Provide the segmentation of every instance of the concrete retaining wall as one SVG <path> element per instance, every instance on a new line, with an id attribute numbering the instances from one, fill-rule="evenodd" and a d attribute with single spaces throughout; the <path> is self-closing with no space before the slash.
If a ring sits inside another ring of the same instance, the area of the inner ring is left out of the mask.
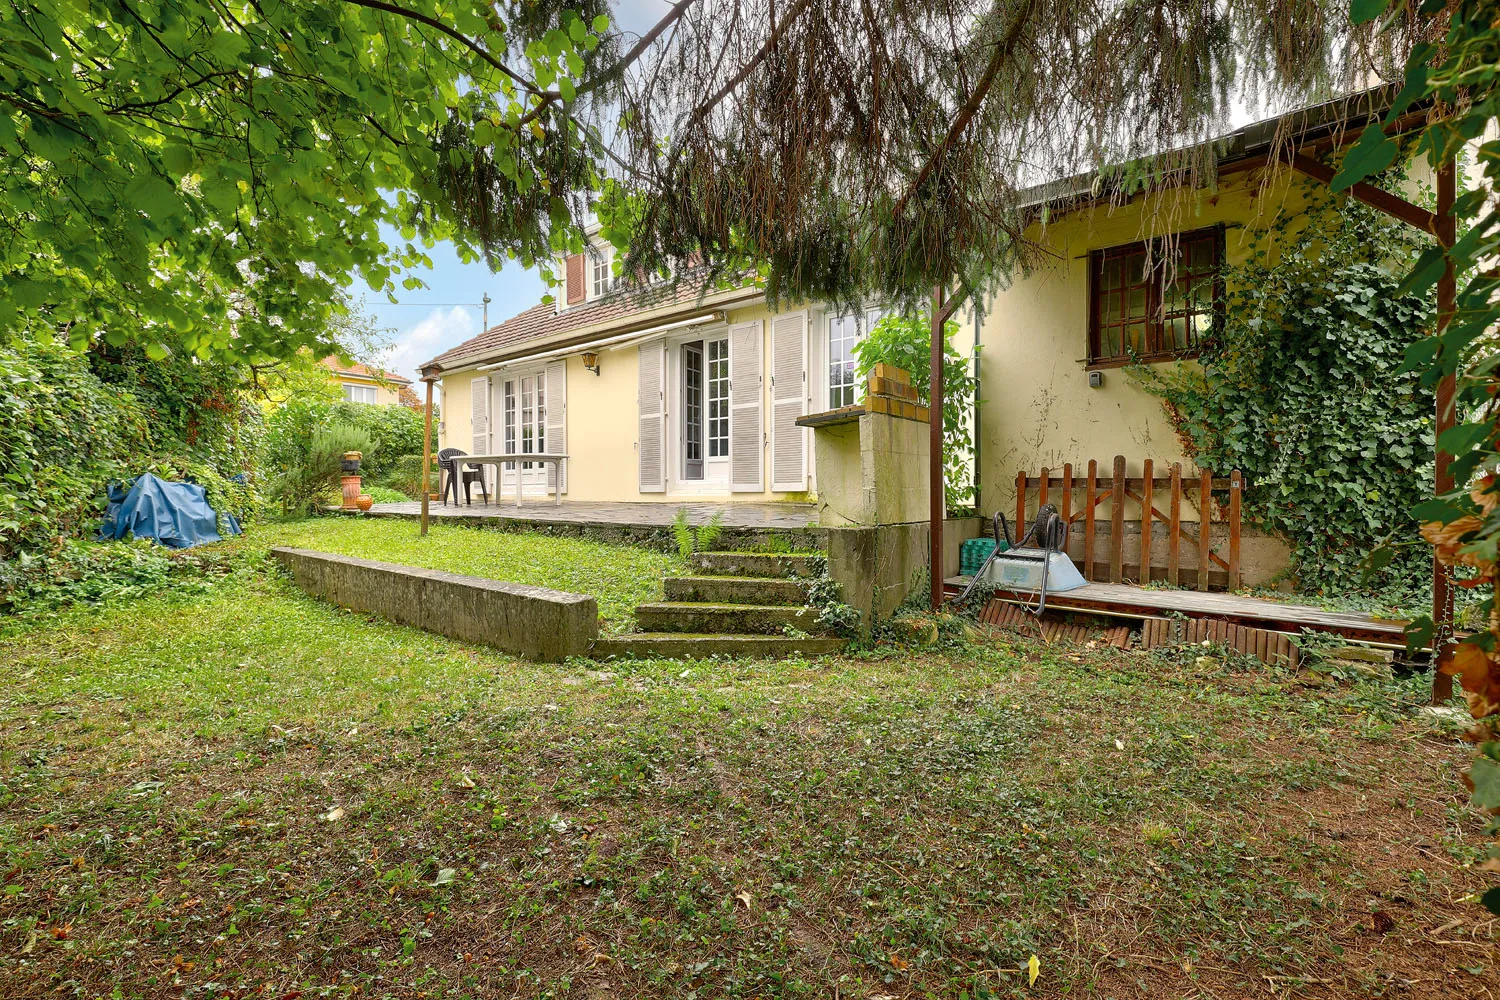
<path id="1" fill-rule="evenodd" d="M 557 661 L 569 656 L 587 655 L 598 635 L 598 607 L 593 597 L 521 584 L 286 547 L 273 547 L 272 552 L 306 592 L 346 608 L 377 614 L 391 621 L 466 641 L 483 643 L 536 660 Z"/>

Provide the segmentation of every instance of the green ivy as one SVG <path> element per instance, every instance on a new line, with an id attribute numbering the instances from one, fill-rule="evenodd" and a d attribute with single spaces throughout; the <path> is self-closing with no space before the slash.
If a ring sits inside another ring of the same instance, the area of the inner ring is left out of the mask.
<path id="1" fill-rule="evenodd" d="M 245 525 L 254 520 L 261 505 L 251 473 L 262 421 L 244 386 L 244 369 L 236 365 L 207 363 L 192 357 L 150 361 L 140 350 L 102 348 L 80 353 L 56 341 L 16 339 L 0 343 L 0 565 L 0 604 L 54 589 L 78 594 L 107 593 L 115 585 L 130 587 L 157 572 L 150 557 L 119 556 L 76 547 L 77 539 L 93 537 L 112 482 L 127 483 L 146 470 L 167 479 L 199 482 L 220 517 L 230 513 Z M 78 582 L 98 572 L 97 585 Z"/>
<path id="2" fill-rule="evenodd" d="M 950 512 L 971 507 L 975 497 L 972 466 L 973 446 L 969 423 L 975 387 L 968 359 L 955 348 L 953 341 L 959 329 L 957 321 L 949 320 L 944 327 L 944 444 L 946 503 Z M 888 315 L 875 324 L 868 336 L 855 346 L 859 378 L 863 381 L 878 363 L 893 365 L 910 373 L 913 387 L 924 406 L 930 400 L 930 319 L 919 316 Z"/>
<path id="3" fill-rule="evenodd" d="M 1348 595 L 1373 587 L 1383 600 L 1420 605 L 1431 575 L 1429 554 L 1409 548 L 1371 580 L 1362 577 L 1368 554 L 1392 534 L 1407 536 L 1414 531 L 1409 509 L 1425 495 L 1432 476 L 1434 398 L 1403 365 L 1404 353 L 1432 322 L 1431 306 L 1423 297 L 1397 294 L 1402 273 L 1423 246 L 1409 229 L 1360 204 L 1334 198 L 1310 183 L 1302 184 L 1308 212 L 1244 234 L 1251 250 L 1244 263 L 1226 268 L 1226 323 L 1221 337 L 1207 346 L 1197 365 L 1135 367 L 1131 377 L 1164 401 L 1188 453 L 1201 466 L 1218 470 L 1241 469 L 1250 481 L 1244 496 L 1246 517 L 1288 540 L 1293 552 L 1292 572 L 1303 591 Z"/>

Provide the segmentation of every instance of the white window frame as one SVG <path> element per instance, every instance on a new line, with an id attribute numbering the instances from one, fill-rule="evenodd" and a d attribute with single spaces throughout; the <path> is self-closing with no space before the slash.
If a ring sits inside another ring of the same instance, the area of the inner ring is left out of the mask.
<path id="1" fill-rule="evenodd" d="M 379 387 L 352 383 L 343 383 L 344 399 L 347 401 L 365 404 L 378 405 L 379 401 Z"/>
<path id="2" fill-rule="evenodd" d="M 532 368 L 508 369 L 492 380 L 498 417 L 499 449 L 504 454 L 546 453 L 547 411 L 551 404 L 546 387 L 546 367 Z M 522 477 L 523 492 L 527 495 L 540 495 L 548 491 L 548 470 L 543 464 L 523 461 L 516 466 L 508 464 L 502 468 L 501 490 L 513 492 L 518 471 Z M 532 390 L 527 394 L 525 383 L 530 380 Z M 529 401 L 530 421 L 526 420 Z M 525 439 L 529 430 L 531 434 L 529 442 Z"/>
<path id="3" fill-rule="evenodd" d="M 865 393 L 856 376 L 850 385 L 851 397 L 848 401 L 835 400 L 835 391 L 841 392 L 846 387 L 841 384 L 836 387 L 833 383 L 834 343 L 833 331 L 835 324 L 850 320 L 855 321 L 855 336 L 848 342 L 851 373 L 858 371 L 853 348 L 865 339 L 873 328 L 890 311 L 880 307 L 867 307 L 857 312 L 826 315 L 822 323 L 823 331 L 822 346 L 824 354 L 823 359 L 822 391 L 826 410 L 860 403 Z"/>
<path id="4" fill-rule="evenodd" d="M 613 259 L 613 247 L 606 244 L 592 248 L 586 257 L 589 263 L 587 299 L 591 301 L 606 296 L 614 287 L 614 278 L 612 269 Z"/>

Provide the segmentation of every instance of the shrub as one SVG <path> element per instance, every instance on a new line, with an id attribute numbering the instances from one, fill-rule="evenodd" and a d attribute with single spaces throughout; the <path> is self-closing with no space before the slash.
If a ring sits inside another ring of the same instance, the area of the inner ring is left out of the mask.
<path id="1" fill-rule="evenodd" d="M 363 492 L 370 497 L 376 503 L 398 503 L 411 501 L 411 497 L 401 491 L 378 485 L 363 487 Z"/>
<path id="2" fill-rule="evenodd" d="M 975 499 L 972 462 L 973 446 L 968 420 L 976 387 L 968 361 L 952 344 L 959 327 L 957 321 L 949 320 L 944 326 L 944 456 L 946 505 L 951 512 L 969 507 Z M 924 406 L 930 402 L 930 320 L 917 316 L 889 315 L 880 320 L 865 339 L 854 347 L 860 379 L 865 379 L 877 363 L 893 365 L 910 373 L 913 387 Z"/>
<path id="3" fill-rule="evenodd" d="M 341 472 L 341 459 L 345 452 L 356 451 L 373 456 L 377 446 L 370 434 L 362 428 L 343 423 L 333 423 L 311 429 L 306 447 L 287 457 L 286 463 L 276 469 L 270 479 L 272 494 L 284 514 L 304 514 L 326 501 L 337 490 Z"/>
<path id="4" fill-rule="evenodd" d="M 269 415 L 260 464 L 282 511 L 290 513 L 304 511 L 314 504 L 318 490 L 308 478 L 319 465 L 310 460 L 315 437 L 335 425 L 360 434 L 365 447 L 351 447 L 364 453 L 361 471 L 364 482 L 392 485 L 387 479 L 399 461 L 412 453 L 420 454 L 423 446 L 424 416 L 401 406 L 382 406 L 314 398 L 293 398 Z M 420 457 L 410 476 L 413 487 L 420 479 Z"/>
<path id="5" fill-rule="evenodd" d="M 420 499 L 421 493 L 422 466 L 423 456 L 419 453 L 398 456 L 393 461 L 385 462 L 386 472 L 376 485 L 401 492 L 409 499 Z M 429 475 L 429 492 L 437 491 L 438 475 L 435 457 Z"/>
<path id="6" fill-rule="evenodd" d="M 22 554 L 45 555 L 58 551 L 66 539 L 91 534 L 107 500 L 107 486 L 149 470 L 169 479 L 190 479 L 204 486 L 215 509 L 248 522 L 256 513 L 257 497 L 248 473 L 261 429 L 258 411 L 250 404 L 241 368 L 174 357 L 156 363 L 139 353 L 105 347 L 81 353 L 59 343 L 17 339 L 0 344 L 0 560 L 19 559 Z"/>

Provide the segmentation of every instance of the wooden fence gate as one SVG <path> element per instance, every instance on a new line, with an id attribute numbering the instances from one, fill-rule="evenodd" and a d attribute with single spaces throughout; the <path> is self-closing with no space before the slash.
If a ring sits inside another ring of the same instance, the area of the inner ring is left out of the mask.
<path id="1" fill-rule="evenodd" d="M 1018 539 L 1027 526 L 1028 494 L 1036 495 L 1035 508 L 1051 501 L 1069 525 L 1069 555 L 1074 551 L 1072 525 L 1082 519 L 1082 572 L 1086 579 L 1144 583 L 1158 580 L 1182 586 L 1185 573 L 1192 573 L 1197 590 L 1240 588 L 1240 563 L 1242 474 L 1235 469 L 1225 478 L 1216 478 L 1207 470 L 1185 479 L 1180 463 L 1173 463 L 1168 476 L 1156 477 L 1152 459 L 1144 459 L 1140 478 L 1127 478 L 1125 456 L 1114 456 L 1112 475 L 1099 477 L 1097 461 L 1088 461 L 1086 476 L 1075 477 L 1072 463 L 1064 464 L 1060 478 L 1045 466 L 1035 478 L 1018 471 L 1016 483 L 1016 529 Z M 1135 501 L 1141 510 L 1139 542 L 1134 565 L 1125 564 L 1125 516 L 1127 499 Z M 1098 509 L 1107 505 L 1109 531 L 1108 564 L 1096 560 L 1096 523 L 1103 519 Z M 1153 566 L 1153 531 L 1158 522 L 1166 529 L 1165 566 Z M 1214 551 L 1212 524 L 1225 524 L 1224 554 Z M 1199 511 L 1199 522 L 1184 522 L 1181 515 L 1185 498 Z M 1074 510 L 1075 493 L 1081 493 L 1082 506 Z M 1215 491 L 1227 494 L 1223 503 L 1215 501 Z M 1183 554 L 1196 565 L 1183 565 Z M 1155 504 L 1165 502 L 1165 512 Z"/>

